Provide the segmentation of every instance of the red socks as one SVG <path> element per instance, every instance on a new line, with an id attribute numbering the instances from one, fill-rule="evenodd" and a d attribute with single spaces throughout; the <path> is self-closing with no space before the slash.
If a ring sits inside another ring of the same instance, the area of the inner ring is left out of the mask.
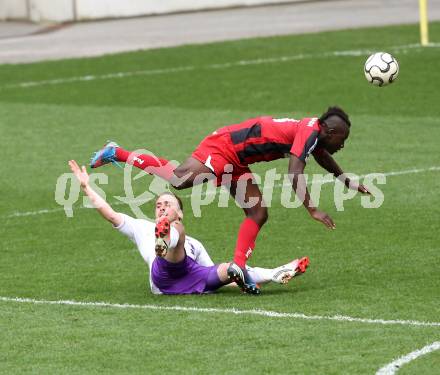
<path id="1" fill-rule="evenodd" d="M 170 181 L 171 177 L 173 176 L 173 172 L 176 167 L 167 160 L 150 155 L 132 153 L 117 146 L 116 151 L 116 157 L 117 161 L 129 163 L 136 167 L 141 169 L 150 174 L 153 174 L 165 179 L 165 180 Z"/>
<path id="2" fill-rule="evenodd" d="M 239 267 L 244 268 L 247 260 L 250 257 L 255 246 L 255 241 L 259 232 L 260 228 L 256 222 L 249 218 L 245 218 L 240 227 L 239 231 L 233 260 Z"/>

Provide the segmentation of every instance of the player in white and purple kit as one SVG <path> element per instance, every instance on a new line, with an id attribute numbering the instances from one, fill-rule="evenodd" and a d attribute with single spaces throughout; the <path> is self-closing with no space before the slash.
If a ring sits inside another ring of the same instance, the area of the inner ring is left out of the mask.
<path id="1" fill-rule="evenodd" d="M 156 223 L 141 219 L 136 219 L 124 214 L 115 212 L 108 203 L 93 190 L 89 184 L 89 177 L 83 165 L 82 170 L 75 161 L 71 159 L 69 166 L 79 181 L 83 190 L 99 213 L 118 230 L 132 240 L 136 245 L 141 255 L 150 268 L 150 283 L 152 294 L 193 294 L 210 293 L 225 285 L 230 283 L 227 271 L 229 263 L 214 264 L 203 245 L 197 240 L 185 234 L 182 218 L 183 218 L 182 204 L 179 198 L 171 193 L 164 193 L 157 198 L 155 210 Z M 257 283 L 273 282 L 285 284 L 295 276 L 304 273 L 309 263 L 308 257 L 293 260 L 288 264 L 272 269 L 247 267 L 248 271 Z"/>

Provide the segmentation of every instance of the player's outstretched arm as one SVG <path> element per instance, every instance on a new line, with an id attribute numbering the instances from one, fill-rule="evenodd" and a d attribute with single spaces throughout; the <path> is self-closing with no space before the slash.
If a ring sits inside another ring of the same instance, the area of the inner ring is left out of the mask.
<path id="1" fill-rule="evenodd" d="M 330 229 L 335 229 L 335 225 L 333 221 L 329 215 L 324 212 L 318 210 L 312 200 L 308 191 L 306 182 L 304 176 L 304 172 L 305 162 L 304 162 L 294 155 L 293 154 L 290 156 L 289 167 L 289 175 L 292 185 L 292 187 L 298 197 L 302 202 L 304 206 L 307 210 L 313 219 L 319 221 L 325 225 Z"/>
<path id="2" fill-rule="evenodd" d="M 350 180 L 344 173 L 341 168 L 333 158 L 329 152 L 322 148 L 319 152 L 313 154 L 316 161 L 319 165 L 330 173 L 331 173 L 337 178 L 341 181 L 349 188 L 360 192 L 366 194 L 372 194 L 368 190 L 364 185 L 360 184 L 356 181 Z"/>
<path id="3" fill-rule="evenodd" d="M 89 198 L 93 205 L 101 215 L 115 226 L 119 226 L 123 223 L 123 219 L 121 213 L 115 212 L 107 202 L 93 190 L 89 184 L 89 176 L 84 165 L 81 169 L 75 160 L 69 160 L 69 166 L 71 170 L 80 183 L 81 188 L 83 191 Z"/>

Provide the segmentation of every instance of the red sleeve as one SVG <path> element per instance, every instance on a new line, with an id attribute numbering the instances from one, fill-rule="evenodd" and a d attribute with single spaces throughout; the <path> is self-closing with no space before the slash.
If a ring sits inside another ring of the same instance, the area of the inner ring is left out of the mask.
<path id="1" fill-rule="evenodd" d="M 318 141 L 319 130 L 314 126 L 309 126 L 305 123 L 301 122 L 298 127 L 290 153 L 294 155 L 304 162 L 306 162 L 308 156 L 312 153 L 316 146 Z"/>

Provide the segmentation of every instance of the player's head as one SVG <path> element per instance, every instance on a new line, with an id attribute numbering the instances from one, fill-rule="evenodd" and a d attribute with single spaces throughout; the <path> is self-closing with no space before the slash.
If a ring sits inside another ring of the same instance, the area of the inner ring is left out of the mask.
<path id="1" fill-rule="evenodd" d="M 351 123 L 347 114 L 340 108 L 336 106 L 327 108 L 329 109 L 318 119 L 321 127 L 321 133 L 319 139 L 318 145 L 326 149 L 329 153 L 333 154 L 344 147 L 344 141 L 348 138 L 350 131 Z"/>
<path id="2" fill-rule="evenodd" d="M 183 204 L 180 198 L 174 194 L 170 192 L 164 192 L 158 196 L 155 206 L 155 217 L 158 218 L 164 214 L 171 209 L 176 211 L 181 220 L 183 217 Z"/>

